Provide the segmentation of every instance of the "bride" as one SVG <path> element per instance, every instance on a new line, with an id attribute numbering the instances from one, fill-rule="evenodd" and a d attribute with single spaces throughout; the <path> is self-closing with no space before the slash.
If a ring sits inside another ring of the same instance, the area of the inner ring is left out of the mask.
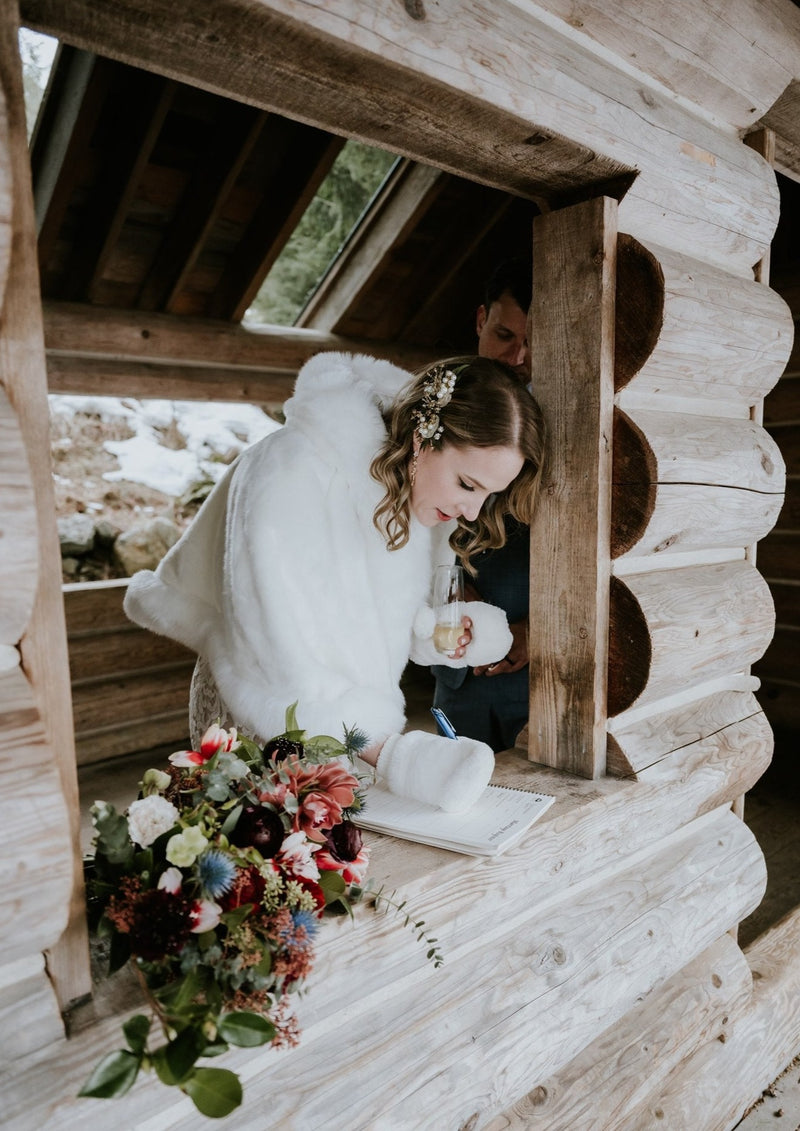
<path id="1" fill-rule="evenodd" d="M 501 659 L 512 642 L 503 612 L 480 602 L 467 604 L 463 635 L 450 657 L 437 654 L 432 643 L 433 618 L 429 603 L 433 566 L 457 558 L 469 570 L 472 555 L 505 543 L 505 517 L 531 522 L 543 448 L 543 428 L 537 403 L 508 366 L 485 358 L 461 358 L 439 363 L 415 377 L 390 363 L 365 356 L 328 353 L 314 356 L 301 370 L 285 410 L 286 424 L 245 451 L 217 484 L 188 530 L 154 571 L 141 571 L 131 579 L 125 603 L 126 614 L 140 625 L 181 642 L 198 653 L 190 709 L 193 740 L 217 716 L 258 738 L 280 732 L 287 705 L 298 700 L 298 718 L 309 733 L 340 734 L 343 726 L 357 725 L 370 739 L 362 756 L 391 789 L 452 810 L 468 808 L 484 788 L 494 767 L 490 747 L 465 738 L 454 741 L 418 731 L 402 733 L 406 721 L 400 679 L 409 657 L 422 664 L 481 665 Z"/>

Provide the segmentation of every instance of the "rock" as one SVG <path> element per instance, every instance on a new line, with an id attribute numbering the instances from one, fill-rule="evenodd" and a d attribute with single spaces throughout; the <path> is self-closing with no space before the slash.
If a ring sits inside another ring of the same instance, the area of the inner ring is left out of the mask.
<path id="1" fill-rule="evenodd" d="M 126 575 L 131 576 L 136 572 L 143 569 L 154 569 L 172 545 L 178 540 L 180 532 L 175 523 L 163 516 L 157 516 L 145 522 L 140 523 L 118 536 L 114 544 L 114 556 Z"/>
<path id="2" fill-rule="evenodd" d="M 58 518 L 57 522 L 62 558 L 73 557 L 79 557 L 90 552 L 94 547 L 95 527 L 94 521 L 90 515 L 82 513 L 78 513 L 70 516 Z"/>
<path id="3" fill-rule="evenodd" d="M 100 519 L 95 526 L 95 533 L 94 548 L 106 556 L 112 549 L 117 538 L 121 533 L 120 528 L 105 519 Z"/>
<path id="4" fill-rule="evenodd" d="M 76 579 L 81 567 L 81 561 L 77 558 L 69 556 L 62 558 L 62 575 L 64 580 L 71 581 Z"/>

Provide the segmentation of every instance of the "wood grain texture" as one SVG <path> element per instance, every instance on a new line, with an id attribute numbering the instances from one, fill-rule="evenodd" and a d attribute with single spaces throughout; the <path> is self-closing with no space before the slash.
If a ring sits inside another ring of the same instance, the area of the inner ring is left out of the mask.
<path id="1" fill-rule="evenodd" d="M 60 788 L 58 772 L 29 683 L 19 667 L 0 674 L 0 891 L 0 941 L 4 965 L 54 945 L 67 924 L 69 886 L 72 872 L 69 816 Z"/>
<path id="2" fill-rule="evenodd" d="M 800 1044 L 800 1015 L 796 1006 L 800 995 L 800 965 L 797 961 L 797 949 L 800 938 L 800 909 L 797 909 L 758 939 L 745 953 L 753 974 L 753 996 L 750 1008 L 738 1021 L 724 1043 L 710 1042 L 676 1067 L 645 1103 L 614 1131 L 639 1131 L 643 1128 L 657 1126 L 668 1131 L 681 1131 L 689 1126 L 695 1131 L 728 1131 L 794 1057 Z M 696 1101 L 701 1095 L 704 1101 L 701 1107 Z"/>
<path id="3" fill-rule="evenodd" d="M 537 510 L 531 529 L 530 674 L 529 757 L 593 778 L 605 769 L 605 697 L 611 484 L 610 447 L 613 407 L 613 344 L 616 231 L 616 205 L 605 197 L 534 220 L 534 248 L 538 280 L 531 307 L 532 339 L 537 342 L 531 383 L 543 412 L 548 441 Z"/>
<path id="4" fill-rule="evenodd" d="M 778 445 L 763 428 L 751 421 L 639 409 L 627 414 L 617 408 L 614 420 L 612 519 L 612 554 L 614 558 L 676 553 L 719 546 L 747 546 L 765 536 L 774 525 L 782 506 L 786 478 L 784 462 Z"/>
<path id="5" fill-rule="evenodd" d="M 485 1125 L 483 1131 L 564 1131 L 567 1127 L 586 1131 L 611 1131 L 692 1051 L 715 1040 L 725 1041 L 749 1003 L 752 992 L 752 977 L 743 954 L 729 936 L 723 936 L 690 964 L 655 989 L 620 1021 L 602 1034 L 556 1075 L 544 1079 L 511 1107 Z"/>
<path id="6" fill-rule="evenodd" d="M 16 645 L 30 621 L 38 580 L 38 555 L 35 498 L 27 453 L 16 414 L 0 382 L 0 540 L 3 550 L 0 560 L 0 644 Z"/>
<path id="7" fill-rule="evenodd" d="M 659 712 L 639 721 L 615 727 L 608 737 L 608 759 L 610 771 L 621 776 L 641 776 L 642 772 L 687 747 L 701 742 L 708 757 L 717 757 L 719 748 L 728 748 L 733 741 L 761 742 L 766 750 L 771 750 L 772 740 L 769 725 L 757 700 L 752 692 L 727 691 L 718 693 L 671 710 Z M 624 714 L 613 721 L 624 719 Z"/>
<path id="8" fill-rule="evenodd" d="M 0 86 L 6 94 L 9 128 L 7 148 L 0 152 L 0 164 L 14 184 L 13 237 L 8 280 L 0 322 L 0 378 L 16 415 L 28 454 L 35 504 L 39 566 L 38 585 L 31 616 L 20 644 L 22 661 L 43 725 L 57 777 L 42 785 L 41 802 L 67 818 L 71 840 L 70 848 L 71 880 L 62 883 L 61 895 L 50 902 L 53 920 L 60 921 L 64 908 L 69 907 L 69 926 L 61 941 L 48 954 L 48 968 L 62 1006 L 90 991 L 82 870 L 79 843 L 80 829 L 66 638 L 61 591 L 61 564 L 50 459 L 49 421 L 34 217 L 21 68 L 18 52 L 18 21 L 15 4 L 0 9 Z M 56 821 L 52 832 L 57 838 L 63 834 Z"/>
<path id="9" fill-rule="evenodd" d="M 717 810 L 642 854 L 628 852 L 611 872 L 597 869 L 577 900 L 562 880 L 559 898 L 549 906 L 534 899 L 513 904 L 513 912 L 490 920 L 477 898 L 460 903 L 479 932 L 461 940 L 456 931 L 445 967 L 436 972 L 424 964 L 407 977 L 389 976 L 383 959 L 393 963 L 419 949 L 389 918 L 372 916 L 368 961 L 358 963 L 365 979 L 344 1010 L 336 973 L 352 967 L 352 927 L 335 932 L 342 945 L 322 953 L 310 996 L 300 1004 L 305 1041 L 287 1056 L 264 1050 L 233 1052 L 227 1062 L 244 1075 L 248 1104 L 236 1115 L 237 1125 L 262 1128 L 265 1103 L 275 1124 L 288 1129 L 314 1126 L 432 1128 L 461 1126 L 475 1114 L 485 1120 L 564 1065 L 647 994 L 716 942 L 728 921 L 759 899 L 764 880 L 763 860 L 750 832 L 726 808 Z M 133 1128 L 188 1127 L 197 1114 L 180 1097 L 138 1087 L 114 1107 L 120 1120 Z M 56 1130 L 77 1114 L 75 1101 L 64 1102 L 73 1078 L 98 1047 L 101 1027 L 79 1034 L 62 1053 L 60 1077 L 46 1085 L 51 1125 Z M 32 1069 L 26 1061 L 7 1098 L 12 1114 L 30 1082 Z M 361 1086 L 354 1090 L 349 1071 L 358 1064 Z M 471 879 L 488 892 L 480 866 Z M 517 885 L 526 883 L 517 866 Z"/>
<path id="10" fill-rule="evenodd" d="M 772 638 L 775 623 L 774 608 L 768 587 L 759 573 L 746 560 L 670 571 L 668 577 L 658 571 L 627 575 L 623 580 L 613 579 L 610 626 L 609 714 L 615 715 L 633 705 L 632 694 L 641 686 L 635 701 L 640 704 L 656 700 L 719 675 L 741 671 L 761 657 Z M 627 597 L 623 603 L 615 594 Z"/>
<path id="11" fill-rule="evenodd" d="M 735 399 L 750 405 L 764 397 L 780 378 L 791 352 L 794 330 L 791 310 L 779 293 L 751 279 L 739 278 L 645 239 L 640 241 L 656 261 L 663 274 L 663 315 L 656 345 L 635 373 L 618 368 L 618 380 L 624 380 L 633 389 L 651 394 Z M 649 285 L 655 289 L 661 283 L 652 271 Z"/>
<path id="12" fill-rule="evenodd" d="M 445 0 L 425 7 L 425 20 L 414 20 L 396 0 L 379 0 L 364 19 L 364 7 L 349 0 L 334 0 L 322 6 L 312 0 L 275 0 L 268 6 L 196 0 L 190 8 L 176 10 L 169 0 L 150 0 L 145 22 L 133 0 L 108 5 L 91 0 L 24 0 L 22 13 L 33 25 L 89 49 L 339 132 L 345 132 L 422 161 L 531 198 L 563 202 L 569 191 L 627 175 L 620 229 L 725 264 L 744 276 L 763 253 L 777 223 L 778 199 L 772 170 L 731 133 L 685 108 L 603 49 L 571 27 L 529 5 L 522 9 L 510 0 Z M 718 50 L 741 45 L 741 34 L 720 20 Z"/>

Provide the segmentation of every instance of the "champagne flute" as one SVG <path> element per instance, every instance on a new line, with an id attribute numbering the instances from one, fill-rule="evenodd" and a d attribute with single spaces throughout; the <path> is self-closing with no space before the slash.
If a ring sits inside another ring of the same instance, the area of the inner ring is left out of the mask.
<path id="1" fill-rule="evenodd" d="M 435 619 L 433 638 L 434 646 L 439 653 L 452 653 L 457 649 L 459 638 L 463 635 L 464 595 L 463 568 L 458 565 L 444 565 L 436 568 L 434 578 L 433 604 Z"/>

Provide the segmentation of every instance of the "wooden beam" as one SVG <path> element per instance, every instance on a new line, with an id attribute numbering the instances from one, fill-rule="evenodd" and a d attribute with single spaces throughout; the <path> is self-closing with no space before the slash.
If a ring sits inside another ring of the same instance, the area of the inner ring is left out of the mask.
<path id="1" fill-rule="evenodd" d="M 197 0 L 189 7 L 168 0 L 148 0 L 146 19 L 137 0 L 23 0 L 25 22 L 60 38 L 338 133 L 344 133 L 533 200 L 564 204 L 591 185 L 591 193 L 624 197 L 620 220 L 624 231 L 685 250 L 745 273 L 771 240 L 779 203 L 771 171 L 732 134 L 680 105 L 638 72 L 547 12 L 507 0 L 446 0 L 417 21 L 397 0 L 377 0 L 367 21 L 362 6 L 350 0 L 333 0 L 323 6 L 310 0 L 281 0 L 243 5 L 232 0 Z M 740 33 L 717 20 L 721 48 L 744 44 Z"/>
<path id="2" fill-rule="evenodd" d="M 150 310 L 171 309 L 212 228 L 217 221 L 229 194 L 262 130 L 267 117 L 265 112 L 226 101 L 221 107 L 222 123 L 210 135 L 182 195 L 176 215 L 141 287 L 136 304 L 139 309 Z"/>
<path id="3" fill-rule="evenodd" d="M 278 160 L 283 160 L 282 174 L 272 192 L 264 196 L 227 264 L 220 280 L 206 307 L 209 316 L 239 322 L 257 294 L 263 282 L 328 173 L 344 144 L 344 139 L 273 115 L 268 122 L 271 143 Z M 171 309 L 181 312 L 177 300 Z"/>
<path id="4" fill-rule="evenodd" d="M 445 178 L 438 169 L 405 161 L 395 168 L 348 244 L 304 311 L 301 325 L 320 330 L 332 331 L 350 309 L 356 307 L 363 290 L 370 285 L 385 259 L 404 234 L 413 229 L 441 192 Z"/>
<path id="5" fill-rule="evenodd" d="M 282 401 L 290 394 L 293 378 L 305 362 L 316 353 L 330 351 L 364 353 L 389 359 L 412 372 L 434 360 L 430 352 L 396 343 L 368 342 L 310 330 L 271 326 L 248 329 L 228 322 L 188 318 L 164 314 L 123 311 L 80 304 L 44 303 L 44 315 L 49 387 L 50 392 L 214 400 Z"/>
<path id="6" fill-rule="evenodd" d="M 533 390 L 541 405 L 547 430 L 547 452 L 536 515 L 531 528 L 530 677 L 529 758 L 594 779 L 605 772 L 610 551 L 611 457 L 613 394 L 615 275 L 617 238 L 615 201 L 599 198 L 534 220 L 534 251 L 536 282 L 531 310 L 531 340 L 536 341 L 532 378 Z"/>
<path id="7" fill-rule="evenodd" d="M 64 44 L 60 44 L 51 71 L 51 78 L 31 142 L 31 162 L 37 231 L 41 230 L 43 221 L 49 209 L 57 182 L 62 173 L 94 66 L 96 56 Z"/>
<path id="8" fill-rule="evenodd" d="M 69 926 L 48 952 L 47 968 L 62 1008 L 91 990 L 80 840 L 80 823 L 65 623 L 61 589 L 61 566 L 50 459 L 49 420 L 38 273 L 36 263 L 36 235 L 24 106 L 22 75 L 17 43 L 18 23 L 14 6 L 5 5 L 0 16 L 0 87 L 6 96 L 8 135 L 0 134 L 0 161 L 4 181 L 10 172 L 13 188 L 13 238 L 8 282 L 0 322 L 0 378 L 16 415 L 30 464 L 39 551 L 39 579 L 32 614 L 20 643 L 22 662 L 56 773 L 40 783 L 40 808 L 49 810 L 41 825 L 62 864 L 64 849 L 71 839 L 72 851 L 60 893 L 61 905 L 54 901 L 50 914 L 55 922 L 66 919 Z M 13 764 L 11 758 L 2 758 L 4 786 L 8 786 L 6 769 Z"/>

